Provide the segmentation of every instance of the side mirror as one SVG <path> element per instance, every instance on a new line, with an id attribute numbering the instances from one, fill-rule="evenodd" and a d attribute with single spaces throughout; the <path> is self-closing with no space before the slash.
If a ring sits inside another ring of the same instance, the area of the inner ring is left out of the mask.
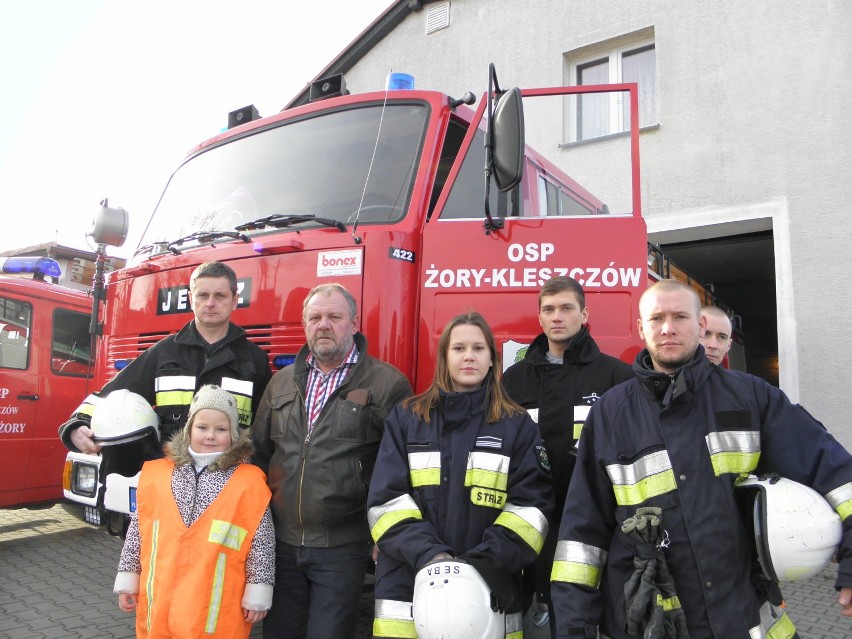
<path id="1" fill-rule="evenodd" d="M 500 97 L 494 112 L 492 124 L 493 164 L 493 176 L 499 191 L 503 192 L 513 189 L 523 178 L 525 138 L 524 129 L 524 121 L 521 91 L 517 87 L 507 91 Z"/>
<path id="2" fill-rule="evenodd" d="M 96 214 L 93 224 L 93 230 L 89 235 L 94 239 L 95 243 L 119 247 L 123 245 L 126 239 L 129 228 L 129 214 L 124 208 L 112 208 L 108 206 L 108 200 L 104 199 L 101 203 L 100 209 Z"/>

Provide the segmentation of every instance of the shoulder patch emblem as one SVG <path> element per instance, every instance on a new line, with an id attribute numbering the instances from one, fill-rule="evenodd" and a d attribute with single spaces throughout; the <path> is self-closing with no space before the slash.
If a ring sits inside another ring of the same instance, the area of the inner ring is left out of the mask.
<path id="1" fill-rule="evenodd" d="M 546 450 L 544 446 L 539 444 L 535 446 L 535 450 L 539 467 L 543 470 L 549 474 L 551 469 L 548 455 Z"/>

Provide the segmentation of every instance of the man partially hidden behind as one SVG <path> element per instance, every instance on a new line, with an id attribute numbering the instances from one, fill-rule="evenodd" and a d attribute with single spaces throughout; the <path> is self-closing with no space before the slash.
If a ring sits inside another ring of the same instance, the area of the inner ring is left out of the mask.
<path id="1" fill-rule="evenodd" d="M 252 428 L 258 466 L 267 471 L 276 536 L 276 575 L 272 607 L 264 621 L 264 637 L 271 639 L 344 639 L 354 637 L 364 578 L 373 546 L 366 516 L 367 491 L 384 429 L 384 419 L 396 404 L 412 394 L 410 383 L 399 370 L 368 355 L 366 338 L 357 330 L 359 321 L 355 299 L 341 284 L 327 283 L 313 288 L 304 300 L 303 323 L 308 344 L 301 348 L 294 363 L 273 375 Z"/>
<path id="2" fill-rule="evenodd" d="M 705 323 L 704 333 L 700 337 L 700 342 L 704 348 L 705 354 L 708 360 L 720 366 L 731 347 L 732 331 L 732 322 L 723 310 L 715 306 L 704 306 L 701 310 L 701 315 Z"/>
<path id="3" fill-rule="evenodd" d="M 548 280 L 541 289 L 538 300 L 538 319 L 543 331 L 531 344 L 523 360 L 512 365 L 503 375 L 503 384 L 509 396 L 527 410 L 538 424 L 550 462 L 555 494 L 555 506 L 545 544 L 534 566 L 524 571 L 527 606 L 536 592 L 539 601 L 548 605 L 551 632 L 555 635 L 553 610 L 550 604 L 550 576 L 560 519 L 575 461 L 575 447 L 590 407 L 609 388 L 632 377 L 631 367 L 618 359 L 602 353 L 589 332 L 587 323 L 590 315 L 581 285 L 574 279 L 560 276 Z M 534 616 L 536 624 L 545 625 L 544 614 Z"/>

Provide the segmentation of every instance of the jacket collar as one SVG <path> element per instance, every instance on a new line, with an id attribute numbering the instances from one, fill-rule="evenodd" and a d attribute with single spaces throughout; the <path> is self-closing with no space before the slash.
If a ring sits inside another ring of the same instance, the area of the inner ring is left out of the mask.
<path id="1" fill-rule="evenodd" d="M 663 408 L 667 408 L 677 399 L 700 388 L 712 372 L 712 366 L 707 360 L 702 346 L 699 345 L 690 361 L 675 372 L 670 374 L 655 370 L 647 348 L 642 350 L 637 356 L 633 364 L 633 372 L 640 385 L 658 401 Z"/>
<path id="2" fill-rule="evenodd" d="M 591 362 L 601 354 L 597 345 L 589 333 L 588 326 L 584 324 L 577 333 L 569 341 L 563 357 L 563 364 L 582 364 Z M 538 335 L 528 349 L 525 360 L 532 365 L 553 365 L 547 358 L 549 343 L 546 335 L 543 333 Z"/>
<path id="3" fill-rule="evenodd" d="M 441 416 L 444 428 L 450 430 L 463 424 L 471 418 L 484 413 L 487 394 L 487 387 L 483 386 L 473 391 L 452 393 L 440 391 L 439 396 L 438 412 Z"/>
<path id="4" fill-rule="evenodd" d="M 194 346 L 199 346 L 206 347 L 210 345 L 199 333 L 194 320 L 191 320 L 176 334 L 175 339 L 178 343 Z M 219 342 L 220 346 L 229 344 L 240 338 L 245 336 L 245 332 L 242 328 L 231 322 L 229 322 L 228 330 L 226 336 Z"/>

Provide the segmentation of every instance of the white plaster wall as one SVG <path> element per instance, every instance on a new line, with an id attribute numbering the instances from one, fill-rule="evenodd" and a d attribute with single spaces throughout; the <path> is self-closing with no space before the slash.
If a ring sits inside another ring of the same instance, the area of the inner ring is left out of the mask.
<path id="1" fill-rule="evenodd" d="M 347 74 L 347 87 L 354 92 L 381 89 L 390 70 L 414 74 L 418 88 L 439 90 L 457 97 L 469 89 L 479 97 L 487 86 L 487 65 L 494 61 L 502 86 L 552 86 L 564 83 L 564 52 L 652 27 L 656 42 L 659 128 L 643 133 L 641 140 L 643 209 L 651 227 L 654 216 L 688 225 L 701 225 L 702 211 L 713 210 L 735 216 L 739 207 L 747 218 L 756 207 L 784 202 L 788 227 L 775 256 L 790 275 L 780 281 L 779 319 L 782 385 L 851 449 L 852 443 L 852 138 L 852 2 L 841 0 L 754 0 L 745 3 L 726 0 L 573 0 L 451 0 L 450 28 L 425 36 L 426 10 L 411 15 Z M 557 147 L 564 137 L 561 109 L 547 108 L 528 112 L 528 141 L 559 164 L 568 154 Z M 585 161 L 572 164 L 571 172 L 584 184 L 576 166 L 589 166 L 588 181 L 602 174 L 597 163 L 602 145 L 589 144 L 578 150 Z"/>

